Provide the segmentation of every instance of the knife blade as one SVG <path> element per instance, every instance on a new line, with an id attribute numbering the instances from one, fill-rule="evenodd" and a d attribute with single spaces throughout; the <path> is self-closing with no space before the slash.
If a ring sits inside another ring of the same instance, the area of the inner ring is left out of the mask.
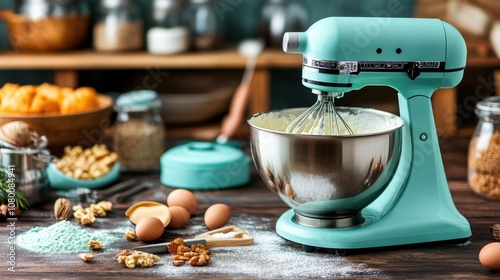
<path id="1" fill-rule="evenodd" d="M 168 247 L 167 247 L 170 242 L 165 242 L 167 243 L 160 243 L 135 247 L 134 250 L 155 254 L 168 253 Z M 206 245 L 206 240 L 204 239 L 186 239 L 185 241 L 184 239 L 184 244 L 189 247 L 190 246 L 195 244 L 199 244 Z"/>

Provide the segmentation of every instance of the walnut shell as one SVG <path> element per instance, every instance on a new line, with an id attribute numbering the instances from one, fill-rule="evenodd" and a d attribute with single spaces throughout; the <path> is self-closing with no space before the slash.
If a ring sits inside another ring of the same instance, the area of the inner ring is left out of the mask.
<path id="1" fill-rule="evenodd" d="M 71 210 L 72 210 L 71 204 L 69 200 L 65 198 L 59 198 L 55 201 L 54 206 L 54 214 L 56 219 L 59 220 L 64 220 L 68 218 L 71 214 Z"/>
<path id="2" fill-rule="evenodd" d="M 13 145 L 17 147 L 30 147 L 34 145 L 34 143 L 38 143 L 38 134 L 34 130 L 28 123 L 21 121 L 13 121 L 0 126 L 0 139 L 9 144 Z"/>

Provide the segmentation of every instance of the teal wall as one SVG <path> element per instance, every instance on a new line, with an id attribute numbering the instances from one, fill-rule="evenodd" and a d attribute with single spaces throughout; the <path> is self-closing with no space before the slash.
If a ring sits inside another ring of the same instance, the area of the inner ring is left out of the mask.
<path id="1" fill-rule="evenodd" d="M 412 16 L 413 10 L 416 0 L 300 0 L 296 0 L 302 2 L 309 15 L 309 25 L 322 18 L 330 16 L 376 16 L 407 17 Z M 254 37 L 258 35 L 259 21 L 260 12 L 265 0 L 219 0 L 219 14 L 225 28 L 226 41 L 234 43 L 249 37 Z M 311 94 L 300 94 L 306 90 L 300 85 L 300 69 L 295 70 L 279 70 L 273 71 L 272 82 L 272 91 L 273 97 L 272 108 L 294 107 L 304 103 L 304 97 L 309 104 L 311 98 L 315 97 Z M 38 84 L 45 81 L 52 82 L 53 76 L 51 71 L 5 71 L 0 71 L 0 86 L 7 82 L 15 82 L 23 84 Z M 0 22 L 0 49 L 5 49 L 9 46 L 4 22 Z M 145 18 L 149 19 L 151 0 L 138 0 L 141 4 L 141 9 Z M 0 8 L 11 8 L 15 0 L 0 0 Z M 89 8 L 93 12 L 98 0 L 86 0 Z M 400 7 L 398 14 L 391 14 L 390 12 L 394 6 Z M 289 91 L 299 92 L 294 94 L 297 98 L 290 98 Z M 296 83 L 290 83 L 290 79 L 295 79 Z M 288 95 L 287 98 L 280 97 L 284 94 Z M 227 8 L 222 11 L 222 7 Z M 90 42 L 86 42 L 89 47 Z"/>

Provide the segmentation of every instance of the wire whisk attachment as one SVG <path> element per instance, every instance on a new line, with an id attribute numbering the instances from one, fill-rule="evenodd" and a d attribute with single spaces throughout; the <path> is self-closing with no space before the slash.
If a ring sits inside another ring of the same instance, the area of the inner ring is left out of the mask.
<path id="1" fill-rule="evenodd" d="M 337 92 L 318 92 L 318 99 L 314 105 L 302 113 L 302 114 L 289 124 L 285 131 L 288 133 L 299 134 L 324 135 L 354 135 L 353 131 L 342 117 L 336 110 L 334 104 L 335 98 L 342 97 L 343 93 Z"/>

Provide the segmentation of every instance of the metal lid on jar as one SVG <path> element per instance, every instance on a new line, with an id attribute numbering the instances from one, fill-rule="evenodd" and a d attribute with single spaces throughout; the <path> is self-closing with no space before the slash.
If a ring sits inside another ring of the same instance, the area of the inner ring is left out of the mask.
<path id="1" fill-rule="evenodd" d="M 489 115 L 500 115 L 500 96 L 492 96 L 485 98 L 481 101 L 479 101 L 476 105 L 476 113 L 478 116 Z"/>
<path id="2" fill-rule="evenodd" d="M 132 111 L 130 112 L 137 111 L 144 111 L 150 108 L 156 108 L 160 106 L 161 102 L 159 101 L 157 92 L 152 90 L 134 90 L 136 91 L 131 91 L 120 95 L 117 99 L 115 103 L 115 109 L 119 111 L 119 110 Z"/>

